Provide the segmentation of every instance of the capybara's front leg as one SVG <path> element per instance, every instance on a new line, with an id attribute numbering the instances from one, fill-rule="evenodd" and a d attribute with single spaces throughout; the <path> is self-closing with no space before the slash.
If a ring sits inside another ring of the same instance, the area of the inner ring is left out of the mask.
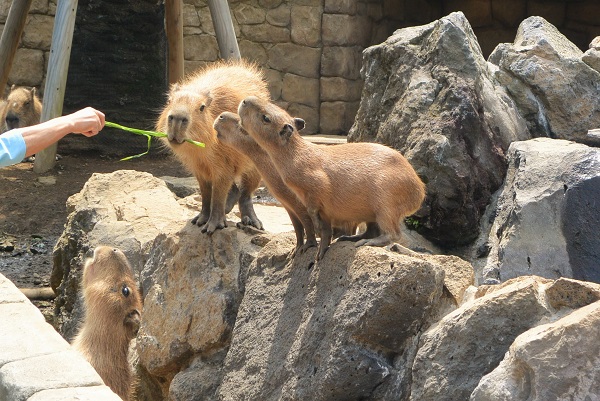
<path id="1" fill-rule="evenodd" d="M 317 261 L 321 260 L 329 247 L 331 243 L 332 235 L 332 230 L 330 222 L 328 220 L 322 219 L 320 213 L 318 209 L 313 207 L 308 207 L 307 209 L 308 213 L 312 220 L 315 228 L 320 231 L 321 240 L 316 259 Z"/>
<path id="2" fill-rule="evenodd" d="M 226 221 L 225 208 L 226 198 L 231 186 L 232 182 L 228 180 L 224 181 L 214 182 L 212 186 L 212 195 L 210 216 L 206 224 L 202 227 L 201 231 L 210 235 L 218 229 L 222 229 L 227 226 Z"/>
<path id="3" fill-rule="evenodd" d="M 248 226 L 252 226 L 260 230 L 263 230 L 263 224 L 258 218 L 253 208 L 252 197 L 253 193 L 259 185 L 261 178 L 260 174 L 255 169 L 242 175 L 239 204 L 239 208 L 241 215 L 241 224 Z"/>
<path id="4" fill-rule="evenodd" d="M 200 227 L 204 226 L 209 219 L 211 210 L 212 186 L 210 182 L 202 179 L 198 178 L 201 196 L 201 211 L 198 215 L 193 218 L 191 222 L 196 225 Z"/>

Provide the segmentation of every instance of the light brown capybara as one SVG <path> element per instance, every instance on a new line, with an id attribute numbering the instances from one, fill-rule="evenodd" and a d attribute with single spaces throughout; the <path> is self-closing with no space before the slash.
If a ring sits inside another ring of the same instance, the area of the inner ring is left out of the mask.
<path id="1" fill-rule="evenodd" d="M 2 124 L 3 132 L 13 129 L 34 125 L 39 123 L 42 110 L 42 104 L 39 98 L 35 87 L 30 89 L 23 87 L 17 87 L 13 84 L 6 101 L 6 107 L 4 108 L 0 117 Z"/>
<path id="2" fill-rule="evenodd" d="M 296 251 L 301 253 L 309 248 L 317 245 L 313 223 L 305 207 L 293 192 L 286 186 L 273 165 L 268 155 L 243 129 L 240 125 L 240 120 L 237 114 L 229 112 L 224 112 L 214 121 L 214 127 L 217 133 L 217 138 L 222 142 L 238 150 L 252 160 L 260 173 L 270 193 L 281 202 L 289 215 L 296 234 L 297 243 Z M 306 244 L 304 240 L 304 231 L 306 231 Z"/>
<path id="3" fill-rule="evenodd" d="M 283 180 L 297 195 L 306 207 L 316 227 L 322 234 L 317 260 L 323 257 L 331 241 L 331 220 L 369 223 L 366 235 L 341 238 L 357 240 L 356 245 L 384 246 L 401 237 L 401 219 L 414 213 L 419 209 L 425 197 L 425 186 L 408 161 L 397 151 L 381 144 L 369 143 L 352 143 L 336 145 L 318 145 L 304 140 L 297 131 L 305 126 L 301 118 L 293 118 L 281 108 L 263 99 L 248 97 L 240 103 L 238 110 L 242 126 L 269 155 Z M 377 231 L 381 232 L 374 238 L 367 237 Z M 375 230 L 374 222 L 380 230 Z"/>
<path id="4" fill-rule="evenodd" d="M 82 285 L 85 313 L 83 324 L 73 342 L 73 347 L 87 359 L 108 386 L 125 401 L 129 400 L 132 389 L 132 374 L 128 359 L 130 341 L 136 336 L 141 322 L 142 299 L 135 281 L 133 271 L 125 255 L 118 249 L 106 246 L 95 247 L 93 258 L 87 260 L 84 266 Z"/>
<path id="5" fill-rule="evenodd" d="M 211 234 L 216 230 L 226 226 L 226 202 L 229 191 L 235 181 L 239 179 L 239 207 L 243 224 L 262 229 L 262 224 L 255 214 L 252 202 L 252 195 L 260 183 L 260 175 L 252 162 L 243 154 L 219 141 L 213 127 L 213 123 L 217 116 L 226 111 L 235 112 L 240 101 L 251 95 L 269 100 L 269 93 L 262 72 L 254 65 L 243 60 L 218 62 L 201 69 L 189 76 L 181 83 L 173 85 L 169 93 L 169 99 L 156 125 L 157 130 L 168 134 L 164 140 L 187 169 L 192 172 L 198 181 L 202 198 L 201 212 L 191 222 L 202 227 L 202 231 Z M 184 141 L 186 138 L 205 143 L 206 148 L 200 148 Z"/>

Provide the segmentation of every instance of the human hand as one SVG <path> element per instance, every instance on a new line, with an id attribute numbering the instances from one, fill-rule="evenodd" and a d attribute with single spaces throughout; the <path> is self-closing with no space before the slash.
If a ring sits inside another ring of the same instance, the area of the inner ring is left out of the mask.
<path id="1" fill-rule="evenodd" d="M 105 126 L 105 114 L 91 107 L 87 107 L 85 108 L 65 116 L 69 121 L 71 125 L 71 132 L 81 134 L 90 137 L 95 135 Z"/>

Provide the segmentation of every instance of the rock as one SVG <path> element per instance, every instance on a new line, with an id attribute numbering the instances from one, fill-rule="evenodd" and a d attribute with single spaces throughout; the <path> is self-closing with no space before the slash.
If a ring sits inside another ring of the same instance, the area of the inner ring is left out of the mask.
<path id="1" fill-rule="evenodd" d="M 350 243 L 334 243 L 322 261 L 313 266 L 314 252 L 308 252 L 290 261 L 288 255 L 293 246 L 293 237 L 277 236 L 260 251 L 249 272 L 244 296 L 238 314 L 230 348 L 225 361 L 224 378 L 218 393 L 220 399 L 238 399 L 245 398 L 267 400 L 286 399 L 345 400 L 369 398 L 375 390 L 383 393 L 391 381 L 405 383 L 410 380 L 410 368 L 396 365 L 395 358 L 401 360 L 405 347 L 413 345 L 416 334 L 435 320 L 448 301 L 453 302 L 443 290 L 445 263 L 460 265 L 458 258 L 441 260 L 425 255 L 410 257 L 371 247 L 356 248 Z M 467 277 L 471 268 L 468 263 L 461 262 Z"/>
<path id="2" fill-rule="evenodd" d="M 598 301 L 573 312 L 558 321 L 533 328 L 517 337 L 499 366 L 490 373 L 483 377 L 471 396 L 470 401 L 496 400 L 501 401 L 545 401 L 570 399 L 577 400 L 596 400 L 600 392 L 600 327 L 600 303 Z"/>
<path id="3" fill-rule="evenodd" d="M 489 57 L 489 61 L 499 67 L 495 77 L 508 89 L 521 114 L 525 117 L 532 136 L 536 137 L 540 136 L 586 142 L 587 129 L 600 126 L 600 85 L 600 73 L 582 61 L 582 52 L 553 26 L 541 17 L 529 17 L 520 24 L 514 44 L 500 44 Z"/>
<path id="4" fill-rule="evenodd" d="M 506 169 L 504 155 L 511 141 L 529 139 L 525 120 L 516 112 L 514 104 L 502 88 L 496 85 L 492 72 L 482 55 L 477 39 L 464 15 L 458 12 L 427 25 L 398 30 L 382 44 L 370 47 L 363 54 L 362 74 L 365 81 L 360 107 L 354 124 L 349 134 L 348 141 L 375 141 L 389 145 L 403 153 L 426 183 L 428 195 L 423 207 L 413 218 L 419 223 L 418 231 L 429 239 L 446 246 L 469 243 L 477 237 L 479 220 L 493 193 L 502 183 Z"/>
<path id="5" fill-rule="evenodd" d="M 145 263 L 155 238 L 161 234 L 175 232 L 195 215 L 195 211 L 180 205 L 174 195 L 167 187 L 163 181 L 147 173 L 123 170 L 108 174 L 94 174 L 79 193 L 70 197 L 66 203 L 69 214 L 65 228 L 55 247 L 53 255 L 54 263 L 51 278 L 51 285 L 57 294 L 55 309 L 61 334 L 67 339 L 74 338 L 79 320 L 82 316 L 81 302 L 78 297 L 82 266 L 88 251 L 92 251 L 97 245 L 110 245 L 120 248 L 125 254 L 138 275 Z"/>
<path id="6" fill-rule="evenodd" d="M 512 143 L 508 153 L 509 167 L 506 180 L 498 195 L 497 203 L 490 206 L 489 215 L 494 216 L 491 228 L 482 230 L 482 236 L 475 244 L 475 248 L 486 242 L 490 248 L 489 255 L 478 259 L 474 256 L 473 263 L 478 277 L 505 280 L 522 275 L 537 275 L 552 279 L 566 277 L 600 283 L 600 240 L 597 235 L 597 227 L 600 222 L 600 207 L 596 204 L 600 194 L 600 150 L 568 141 L 539 138 L 534 140 Z"/>
<path id="7" fill-rule="evenodd" d="M 412 382 L 410 400 L 466 400 L 484 375 L 492 370 L 498 365 L 516 337 L 520 334 L 537 325 L 542 318 L 551 314 L 541 298 L 543 280 L 540 284 L 535 277 L 522 277 L 509 285 L 468 303 L 441 319 L 435 327 L 425 333 L 421 337 L 413 368 Z"/>

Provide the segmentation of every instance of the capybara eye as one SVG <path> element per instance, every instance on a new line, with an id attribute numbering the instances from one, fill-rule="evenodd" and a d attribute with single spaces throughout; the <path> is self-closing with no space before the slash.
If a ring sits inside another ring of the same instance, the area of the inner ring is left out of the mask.
<path id="1" fill-rule="evenodd" d="M 129 286 L 128 288 L 125 284 L 122 289 L 122 294 L 126 297 L 128 297 L 130 295 L 130 291 Z"/>
<path id="2" fill-rule="evenodd" d="M 172 122 L 174 117 L 171 115 L 168 116 L 168 121 L 171 122 Z"/>
<path id="3" fill-rule="evenodd" d="M 269 123 L 271 122 L 270 118 L 266 115 L 263 115 L 262 118 L 265 123 Z"/>
<path id="4" fill-rule="evenodd" d="M 204 104 L 200 106 L 200 110 L 201 112 L 204 111 L 204 110 L 206 106 Z"/>

